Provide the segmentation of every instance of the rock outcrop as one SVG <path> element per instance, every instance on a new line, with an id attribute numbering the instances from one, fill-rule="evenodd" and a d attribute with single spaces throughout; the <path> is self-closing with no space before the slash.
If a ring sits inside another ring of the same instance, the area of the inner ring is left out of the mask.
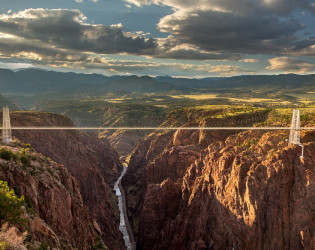
<path id="1" fill-rule="evenodd" d="M 25 131 L 14 131 L 12 135 L 23 141 L 29 143 L 39 152 L 64 165 L 69 171 L 78 181 L 84 204 L 86 205 L 90 213 L 99 225 L 102 232 L 102 238 L 107 246 L 112 249 L 125 249 L 121 233 L 119 230 L 119 212 L 116 198 L 112 190 L 113 183 L 121 171 L 122 167 L 117 153 L 112 149 L 107 141 L 98 139 L 96 133 L 83 133 L 76 131 L 69 131 L 65 130 L 61 131 L 39 131 L 41 130 Z M 28 112 L 11 112 L 11 123 L 15 126 L 74 126 L 72 122 L 64 116 L 50 113 Z"/>
<path id="2" fill-rule="evenodd" d="M 232 131 L 228 133 L 212 132 L 191 132 L 182 130 L 175 133 L 155 133 L 139 142 L 131 158 L 127 172 L 121 184 L 126 189 L 128 213 L 137 243 L 137 249 L 313 249 L 315 245 L 314 224 L 315 200 L 314 196 L 315 186 L 315 142 L 305 141 L 305 158 L 300 162 L 301 147 L 297 146 L 288 146 L 285 140 L 289 136 L 287 131 L 274 132 L 260 131 Z M 239 122 L 246 126 L 245 119 L 239 120 L 238 116 L 223 120 L 226 125 Z M 254 116 L 246 122 L 260 122 Z M 212 122 L 219 125 L 219 119 Z M 307 138 L 313 138 L 308 132 Z"/>
<path id="3" fill-rule="evenodd" d="M 133 150 L 138 140 L 145 135 L 143 132 L 119 130 L 114 132 L 110 131 L 102 131 L 98 134 L 100 138 L 104 138 L 108 140 L 112 148 L 116 150 L 119 154 L 120 156 L 125 157 L 129 155 Z"/>
<path id="4" fill-rule="evenodd" d="M 103 117 L 103 127 L 151 127 L 158 126 L 164 121 L 166 113 L 165 109 L 159 107 L 148 105 L 128 104 L 130 105 L 120 105 L 117 107 L 109 107 L 102 117 Z M 120 156 L 125 157 L 129 155 L 133 150 L 138 140 L 148 134 L 148 131 L 134 131 L 118 130 L 114 131 L 110 130 L 104 130 L 99 132 L 99 137 L 106 138 L 114 149 L 118 152 Z"/>
<path id="5" fill-rule="evenodd" d="M 88 249 L 97 243 L 100 232 L 96 231 L 95 223 L 83 203 L 78 184 L 65 167 L 30 149 L 26 154 L 31 159 L 29 163 L 23 163 L 16 159 L 8 160 L 0 159 L 0 179 L 4 181 L 8 182 L 9 186 L 15 190 L 18 195 L 23 195 L 25 198 L 26 207 L 22 207 L 22 212 L 21 216 L 26 220 L 27 225 L 24 229 L 28 235 L 25 244 L 34 249 L 44 243 L 52 247 L 58 248 L 75 249 Z M 18 233 L 16 228 L 10 228 L 7 230 L 1 230 L 9 237 L 19 238 Z M 17 143 L 5 148 L 18 154 L 21 149 Z M 20 240 L 21 245 L 23 241 Z"/>

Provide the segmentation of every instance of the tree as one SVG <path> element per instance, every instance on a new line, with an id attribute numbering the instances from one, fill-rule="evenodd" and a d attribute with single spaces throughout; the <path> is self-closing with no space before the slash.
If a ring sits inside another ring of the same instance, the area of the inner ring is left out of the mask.
<path id="1" fill-rule="evenodd" d="M 5 182 L 0 180 L 0 222 L 1 226 L 4 221 L 5 221 L 9 223 L 10 224 L 16 224 L 21 225 L 24 221 L 21 217 L 21 206 L 23 205 L 24 201 L 24 195 L 19 198 L 15 195 L 14 190 L 9 188 L 7 182 Z"/>

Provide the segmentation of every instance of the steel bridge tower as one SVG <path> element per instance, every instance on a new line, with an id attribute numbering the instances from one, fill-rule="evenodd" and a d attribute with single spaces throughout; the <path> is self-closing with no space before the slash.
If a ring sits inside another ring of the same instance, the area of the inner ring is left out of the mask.
<path id="1" fill-rule="evenodd" d="M 289 145 L 292 144 L 298 145 L 302 147 L 302 153 L 300 157 L 302 160 L 303 158 L 304 150 L 304 146 L 300 141 L 300 110 L 293 109 L 293 113 L 291 126 L 289 140 Z"/>
<path id="2" fill-rule="evenodd" d="M 3 107 L 3 117 L 2 140 L 4 144 L 7 144 L 13 141 L 12 138 L 11 128 L 9 112 L 9 108 L 7 107 Z"/>

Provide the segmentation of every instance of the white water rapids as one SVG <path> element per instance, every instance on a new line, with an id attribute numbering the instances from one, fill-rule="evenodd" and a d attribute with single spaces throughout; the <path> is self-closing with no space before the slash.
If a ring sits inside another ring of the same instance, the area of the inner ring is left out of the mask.
<path id="1" fill-rule="evenodd" d="M 114 189 L 116 193 L 116 195 L 118 199 L 118 203 L 120 214 L 120 223 L 119 230 L 122 232 L 124 241 L 127 248 L 127 250 L 131 250 L 135 249 L 133 248 L 131 243 L 130 238 L 126 225 L 125 219 L 127 216 L 127 214 L 125 218 L 125 213 L 126 209 L 124 209 L 125 204 L 123 204 L 123 201 L 122 192 L 120 188 L 121 187 L 120 183 L 122 178 L 126 172 L 127 168 L 124 163 L 123 168 L 123 170 L 120 176 L 117 180 L 114 185 Z"/>

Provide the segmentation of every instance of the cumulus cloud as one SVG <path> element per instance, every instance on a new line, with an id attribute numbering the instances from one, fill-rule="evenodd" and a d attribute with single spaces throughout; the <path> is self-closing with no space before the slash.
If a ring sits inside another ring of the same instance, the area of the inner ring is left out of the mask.
<path id="1" fill-rule="evenodd" d="M 178 0 L 125 0 L 128 2 L 140 7 L 140 6 L 156 4 L 157 5 L 163 5 L 172 7 L 175 10 L 180 10 L 184 11 L 191 10 L 204 10 L 202 11 L 212 10 L 228 12 L 235 11 L 233 12 L 243 13 L 248 11 L 254 7 L 252 0 L 241 0 L 237 1 L 231 0 Z"/>
<path id="2" fill-rule="evenodd" d="M 147 39 L 141 36 L 131 37 L 125 36 L 121 24 L 111 26 L 97 25 L 86 23 L 87 18 L 78 10 L 73 10 L 57 9 L 53 10 L 43 9 L 27 9 L 16 13 L 0 15 L 0 32 L 7 33 L 23 39 L 41 41 L 42 43 L 61 48 L 82 51 L 87 51 L 97 53 L 122 53 L 122 52 L 139 54 L 140 53 L 150 53 L 150 50 L 154 50 L 156 45 L 153 39 Z"/>
<path id="3" fill-rule="evenodd" d="M 286 73 L 306 73 L 311 72 L 315 70 L 315 64 L 310 63 L 300 60 L 296 58 L 282 57 L 276 57 L 278 58 L 273 58 L 269 60 L 270 66 L 266 67 L 266 69 L 270 70 L 279 71 L 283 71 Z"/>
<path id="4" fill-rule="evenodd" d="M 104 55 L 100 55 L 93 53 L 83 53 L 79 51 L 52 47 L 48 45 L 42 45 L 40 41 L 31 41 L 27 42 L 22 40 L 20 41 L 13 37 L 0 40 L 0 58 L 18 59 L 27 62 L 28 65 L 39 66 L 44 66 L 68 68 L 85 70 L 89 70 L 101 72 L 107 72 L 107 74 L 128 72 L 132 74 L 140 74 L 138 73 L 148 74 L 148 72 L 154 73 L 157 75 L 167 72 L 184 72 L 190 75 L 201 75 L 206 76 L 210 74 L 217 75 L 235 75 L 247 72 L 247 73 L 251 73 L 239 67 L 222 65 L 224 66 L 217 66 L 209 64 L 202 64 L 204 65 L 171 62 L 169 63 L 160 63 L 152 61 L 142 60 L 118 60 L 111 59 Z"/>
<path id="5" fill-rule="evenodd" d="M 250 13 L 254 11 L 263 12 L 270 12 L 275 13 L 281 15 L 286 15 L 298 8 L 313 11 L 315 6 L 314 2 L 310 0 L 237 0 L 239 1 L 231 0 L 167 0 L 124 0 L 127 2 L 135 5 L 139 7 L 146 5 L 152 5 L 152 4 L 169 6 L 176 10 L 194 10 L 213 11 L 232 12 L 241 14 Z"/>
<path id="6" fill-rule="evenodd" d="M 237 75 L 245 73 L 254 73 L 237 66 L 204 64 L 200 65 L 196 64 L 178 63 L 174 62 L 166 63 L 160 63 L 152 61 L 142 60 L 121 60 L 108 58 L 107 56 L 84 53 L 82 53 L 75 51 L 66 51 L 62 49 L 51 48 L 49 47 L 38 49 L 35 44 L 24 45 L 24 51 L 20 51 L 21 44 L 12 42 L 9 46 L 6 46 L 10 43 L 0 43 L 0 58 L 15 58 L 25 60 L 29 65 L 38 66 L 48 66 L 58 68 L 58 67 L 67 68 L 96 71 L 100 72 L 115 73 L 123 73 L 127 71 L 132 74 L 148 74 L 148 73 L 157 75 L 164 74 L 167 72 L 184 72 L 185 74 L 202 76 L 215 75 L 220 75 L 224 76 Z"/>
<path id="7" fill-rule="evenodd" d="M 171 36 L 165 39 L 153 38 L 149 38 L 150 33 L 145 33 L 141 31 L 131 32 L 124 31 L 124 26 L 120 23 L 108 26 L 89 23 L 86 17 L 83 13 L 78 10 L 58 9 L 28 9 L 26 10 L 13 13 L 8 13 L 0 15 L 0 43 L 3 44 L 2 51 L 7 51 L 5 44 L 15 52 L 32 52 L 52 56 L 54 53 L 59 54 L 61 50 L 66 50 L 68 54 L 78 53 L 115 54 L 127 53 L 125 54 L 144 55 L 159 58 L 217 60 L 240 59 L 238 55 L 204 51 L 195 46 L 187 46 Z M 9 37 L 14 37 L 14 40 L 8 40 Z"/>
<path id="8" fill-rule="evenodd" d="M 125 0 L 137 6 L 154 4 L 161 5 L 165 5 L 173 8 L 174 13 L 163 17 L 158 24 L 158 28 L 160 31 L 172 34 L 180 43 L 188 43 L 208 52 L 227 53 L 262 54 L 270 53 L 279 54 L 289 54 L 293 51 L 297 52 L 306 49 L 314 44 L 314 40 L 310 45 L 305 42 L 307 39 L 302 39 L 297 36 L 298 31 L 304 30 L 305 26 L 289 15 L 297 9 L 314 11 L 314 7 L 309 0 L 209 0 Z M 300 46 L 304 43 L 304 47 Z"/>
<path id="9" fill-rule="evenodd" d="M 157 39 L 158 45 L 156 52 L 153 57 L 160 58 L 172 58 L 177 59 L 200 60 L 240 60 L 241 58 L 240 54 L 236 53 L 219 53 L 215 51 L 211 52 L 204 50 L 200 49 L 198 46 L 192 45 L 188 43 L 181 43 L 176 37 L 172 36 L 168 36 L 167 38 Z"/>
<path id="10" fill-rule="evenodd" d="M 281 12 L 277 6 L 283 0 L 241 0 L 237 1 L 225 0 L 127 0 L 128 4 L 133 4 L 140 6 L 153 4 L 166 5 L 173 9 L 173 13 L 160 19 L 158 26 L 159 31 L 171 34 L 165 38 L 150 38 L 151 34 L 140 31 L 127 32 L 121 23 L 113 24 L 109 26 L 91 23 L 81 11 L 64 9 L 31 9 L 15 12 L 10 12 L 0 15 L 0 58 L 22 58 L 38 65 L 42 64 L 58 67 L 96 68 L 121 71 L 124 67 L 132 72 L 136 69 L 170 67 L 184 70 L 182 66 L 174 65 L 162 65 L 127 62 L 119 63 L 105 59 L 107 54 L 141 55 L 151 58 L 163 58 L 198 60 L 232 60 L 253 63 L 255 59 L 243 59 L 252 54 L 272 54 L 284 56 L 315 55 L 315 38 L 298 38 L 296 34 L 305 27 L 292 17 L 288 18 L 286 15 L 298 7 L 302 9 L 309 9 L 308 1 L 301 0 L 298 5 L 295 0 L 288 0 L 286 11 Z M 199 66 L 193 65 L 194 69 L 184 69 L 198 71 L 211 74 L 232 75 L 251 72 L 236 66 L 226 65 L 212 66 Z"/>
<path id="11" fill-rule="evenodd" d="M 294 33 L 303 28 L 301 24 L 293 20 L 283 22 L 272 16 L 268 17 L 262 16 L 242 16 L 231 13 L 220 12 L 216 11 L 199 11 L 192 14 L 177 12 L 161 19 L 158 25 L 159 31 L 172 33 L 176 38 L 184 43 L 188 43 L 193 44 L 207 51 L 228 52 L 234 52 L 250 54 L 265 53 L 285 53 L 293 49 L 298 41 Z"/>

